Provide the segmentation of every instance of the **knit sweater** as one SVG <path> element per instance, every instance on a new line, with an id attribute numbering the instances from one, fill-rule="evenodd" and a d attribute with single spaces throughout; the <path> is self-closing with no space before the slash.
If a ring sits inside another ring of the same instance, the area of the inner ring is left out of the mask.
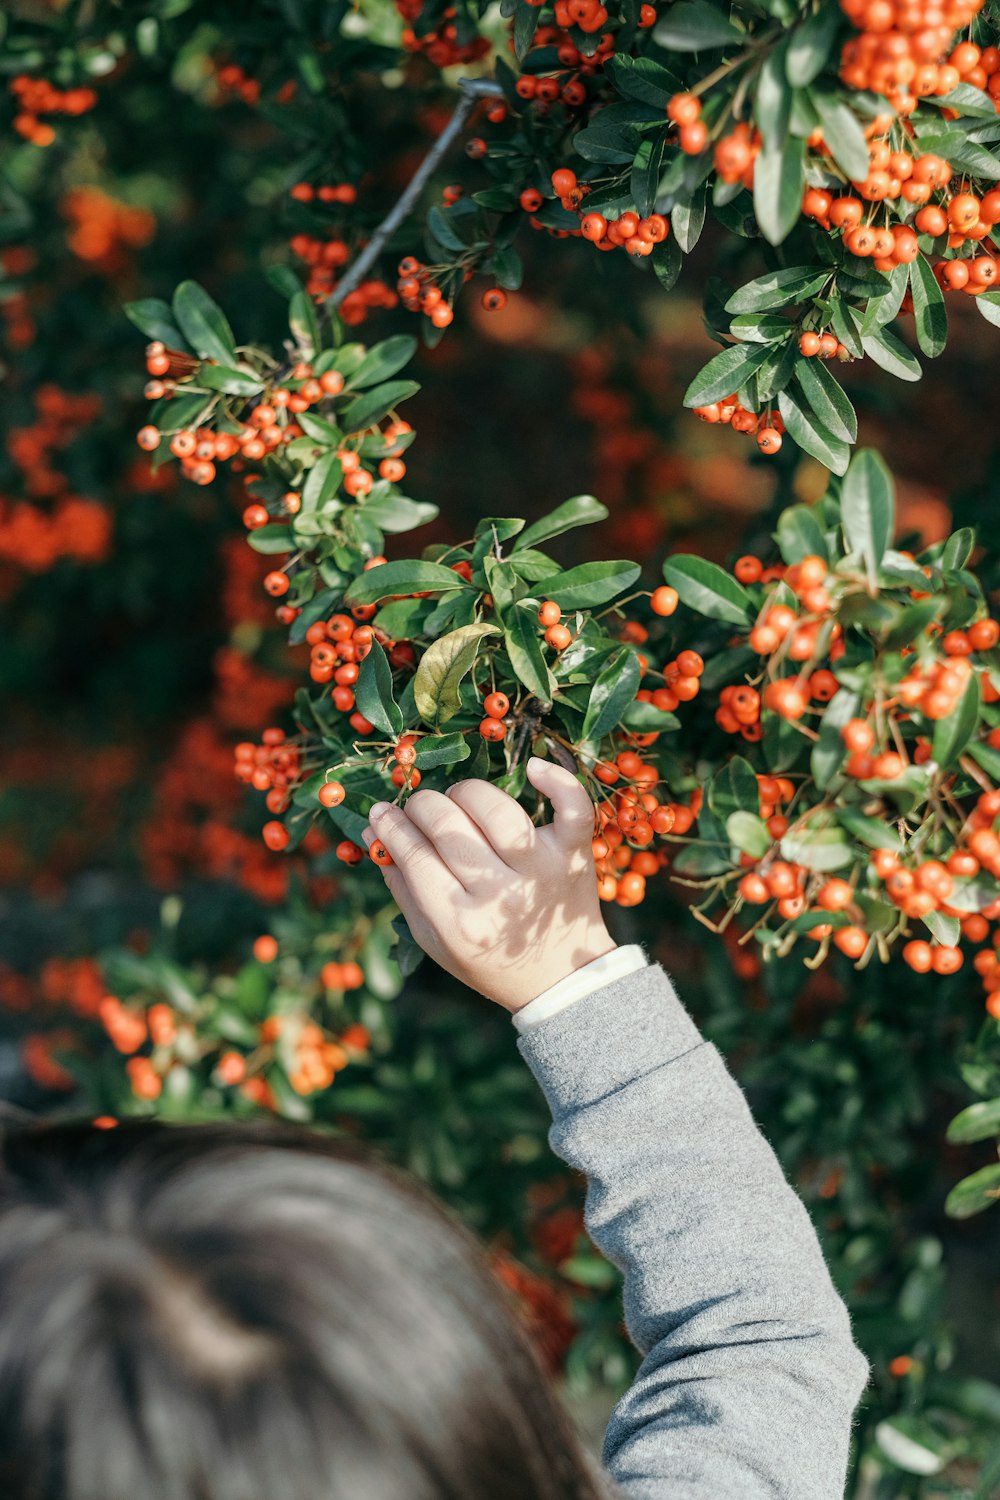
<path id="1" fill-rule="evenodd" d="M 603 1462 L 619 1493 L 635 1500 L 842 1500 L 853 1411 L 868 1380 L 869 1364 L 853 1342 L 848 1313 L 832 1282 L 809 1216 L 755 1123 L 742 1092 L 717 1049 L 703 1038 L 662 970 L 632 944 L 591 964 L 517 1012 L 518 1046 L 552 1108 L 550 1144 L 556 1154 L 587 1177 L 585 1224 L 597 1248 L 624 1273 L 625 1327 L 643 1358 L 636 1378 L 613 1412 L 604 1440 Z"/>

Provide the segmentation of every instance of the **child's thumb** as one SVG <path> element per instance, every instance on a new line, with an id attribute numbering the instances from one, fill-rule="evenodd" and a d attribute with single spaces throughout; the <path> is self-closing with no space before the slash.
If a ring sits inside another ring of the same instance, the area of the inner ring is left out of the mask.
<path id="1" fill-rule="evenodd" d="M 561 843 L 569 849 L 590 842 L 594 832 L 594 806 L 587 792 L 571 772 L 549 761 L 533 756 L 527 762 L 526 773 L 532 785 L 549 798 L 554 810 L 554 830 Z"/>

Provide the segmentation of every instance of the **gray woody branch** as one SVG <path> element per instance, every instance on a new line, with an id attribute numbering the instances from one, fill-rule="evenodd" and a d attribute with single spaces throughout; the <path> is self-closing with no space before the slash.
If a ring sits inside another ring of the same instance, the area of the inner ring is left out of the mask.
<path id="1" fill-rule="evenodd" d="M 456 137 L 462 129 L 475 106 L 481 99 L 502 97 L 502 89 L 493 79 L 459 79 L 460 99 L 448 123 L 424 159 L 400 198 L 376 229 L 366 246 L 326 301 L 326 308 L 334 309 L 361 283 L 398 227 L 413 211 L 428 180 Z"/>

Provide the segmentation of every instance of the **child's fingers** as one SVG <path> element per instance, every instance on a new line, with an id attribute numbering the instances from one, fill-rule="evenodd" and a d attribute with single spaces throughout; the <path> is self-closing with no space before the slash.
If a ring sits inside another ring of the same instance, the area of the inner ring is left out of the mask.
<path id="1" fill-rule="evenodd" d="M 587 792 L 572 773 L 550 761 L 531 756 L 526 764 L 527 777 L 537 789 L 550 799 L 554 812 L 553 830 L 561 845 L 566 849 L 577 848 L 590 843 L 594 832 L 594 806 Z"/>
<path id="2" fill-rule="evenodd" d="M 447 788 L 446 796 L 461 807 L 477 826 L 499 857 L 507 864 L 516 868 L 529 862 L 535 853 L 536 837 L 534 826 L 524 809 L 511 797 L 499 788 L 481 779 L 470 779 L 454 783 Z"/>
<path id="3" fill-rule="evenodd" d="M 440 793 L 427 788 L 413 794 L 406 803 L 406 815 L 426 836 L 438 856 L 458 880 L 467 888 L 478 880 L 501 873 L 503 867 L 497 855 L 477 825 L 462 808 Z"/>
<path id="4" fill-rule="evenodd" d="M 400 872 L 415 903 L 421 910 L 433 911 L 443 901 L 454 901 L 465 894 L 465 890 L 425 836 L 402 810 L 389 804 L 382 804 L 383 810 L 380 814 L 373 808 L 369 815 L 370 825 L 391 856 L 395 867 Z M 395 896 L 398 877 L 390 877 L 395 881 L 392 890 Z"/>

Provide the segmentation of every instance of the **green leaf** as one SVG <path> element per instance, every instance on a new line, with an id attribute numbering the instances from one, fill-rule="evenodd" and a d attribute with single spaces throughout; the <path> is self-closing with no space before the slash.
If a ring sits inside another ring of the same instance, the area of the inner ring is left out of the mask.
<path id="1" fill-rule="evenodd" d="M 265 555 L 289 552 L 293 549 L 293 537 L 289 526 L 281 524 L 270 524 L 250 532 L 246 540 L 253 550 Z"/>
<path id="2" fill-rule="evenodd" d="M 505 647 L 515 674 L 525 687 L 542 702 L 552 702 L 556 685 L 543 653 L 535 607 L 519 601 L 508 615 L 505 632 Z"/>
<path id="3" fill-rule="evenodd" d="M 808 407 L 799 403 L 787 389 L 778 393 L 779 410 L 788 433 L 803 450 L 817 459 L 834 473 L 841 475 L 846 472 L 850 457 L 850 446 L 840 438 L 834 437 L 816 417 Z"/>
<path id="4" fill-rule="evenodd" d="M 522 61 L 531 47 L 540 16 L 540 7 L 526 3 L 519 4 L 514 12 L 513 34 L 515 55 L 518 61 Z"/>
<path id="5" fill-rule="evenodd" d="M 419 740 L 417 745 L 416 766 L 422 770 L 432 769 L 440 765 L 452 765 L 469 758 L 471 752 L 467 736 L 459 733 L 429 735 Z"/>
<path id="6" fill-rule="evenodd" d="M 351 433 L 367 429 L 377 424 L 399 404 L 420 390 L 419 382 L 405 380 L 382 384 L 353 401 L 339 416 L 344 432 Z"/>
<path id="7" fill-rule="evenodd" d="M 789 39 L 785 59 L 785 69 L 789 82 L 797 88 L 803 88 L 812 82 L 823 69 L 832 53 L 842 18 L 835 6 L 824 5 L 794 28 Z"/>
<path id="8" fill-rule="evenodd" d="M 433 605 L 432 600 L 416 599 L 400 599 L 383 606 L 376 614 L 372 623 L 394 640 L 409 639 L 420 633 L 422 621 Z"/>
<path id="9" fill-rule="evenodd" d="M 958 1219 L 968 1218 L 1000 1201 L 1000 1162 L 983 1168 L 960 1181 L 951 1191 L 945 1201 L 945 1212 L 950 1217 Z"/>
<path id="10" fill-rule="evenodd" d="M 932 749 L 933 758 L 942 770 L 947 770 L 956 764 L 969 743 L 978 724 L 980 709 L 980 685 L 974 674 L 968 682 L 960 702 L 952 712 L 934 722 Z"/>
<path id="11" fill-rule="evenodd" d="M 520 256 L 512 246 L 497 246 L 483 269 L 493 275 L 498 285 L 508 290 L 519 290 L 523 281 L 523 263 Z"/>
<path id="12" fill-rule="evenodd" d="M 880 280 L 874 284 L 862 322 L 862 334 L 876 333 L 898 315 L 909 285 L 909 266 L 897 265 L 886 277 L 880 272 Z"/>
<path id="13" fill-rule="evenodd" d="M 428 212 L 427 221 L 430 233 L 440 246 L 458 255 L 468 250 L 468 245 L 452 226 L 452 216 L 437 206 L 432 206 Z"/>
<path id="14" fill-rule="evenodd" d="M 844 535 L 848 551 L 859 552 L 863 557 L 872 593 L 877 589 L 879 567 L 894 530 L 894 486 L 891 474 L 879 454 L 869 448 L 857 453 L 849 465 L 842 484 L 841 512 Z"/>
<path id="15" fill-rule="evenodd" d="M 419 502 L 403 495 L 395 494 L 390 491 L 374 500 L 368 498 L 360 508 L 365 516 L 387 534 L 396 534 L 408 531 L 435 518 L 439 513 L 437 505 L 427 502 Z"/>
<path id="16" fill-rule="evenodd" d="M 708 806 L 712 814 L 722 822 L 727 819 L 730 813 L 738 811 L 756 813 L 760 804 L 759 788 L 753 768 L 744 757 L 735 754 L 712 778 L 708 787 Z"/>
<path id="17" fill-rule="evenodd" d="M 636 131 L 629 129 L 618 129 L 609 124 L 596 124 L 578 132 L 573 139 L 574 147 L 585 160 L 597 163 L 612 164 L 632 164 L 640 139 Z"/>
<path id="18" fill-rule="evenodd" d="M 800 562 L 805 556 L 818 556 L 829 562 L 825 535 L 815 514 L 807 505 L 795 505 L 785 509 L 779 517 L 775 537 L 783 560 L 788 566 Z"/>
<path id="19" fill-rule="evenodd" d="M 946 946 L 954 946 L 958 944 L 961 934 L 959 919 L 945 915 L 938 911 L 930 911 L 921 919 L 930 932 L 937 943 Z"/>
<path id="20" fill-rule="evenodd" d="M 125 304 L 123 308 L 126 317 L 150 340 L 157 340 L 180 352 L 187 352 L 188 345 L 177 324 L 170 306 L 163 299 L 145 298 Z"/>
<path id="21" fill-rule="evenodd" d="M 785 340 L 789 334 L 791 326 L 788 319 L 776 314 L 763 313 L 738 314 L 731 319 L 728 331 L 743 342 L 772 343 Z"/>
<path id="22" fill-rule="evenodd" d="M 819 791 L 825 791 L 837 776 L 843 763 L 845 752 L 841 731 L 844 726 L 857 712 L 859 699 L 855 692 L 846 688 L 841 688 L 828 703 L 824 711 L 818 739 L 813 746 L 810 759 L 810 770 Z"/>
<path id="23" fill-rule="evenodd" d="M 608 59 L 604 70 L 619 94 L 664 110 L 671 97 L 680 87 L 679 80 L 658 63 L 645 57 L 633 57 L 622 52 L 618 52 Z"/>
<path id="24" fill-rule="evenodd" d="M 790 832 L 781 839 L 780 846 L 783 858 L 812 870 L 822 872 L 844 868 L 854 862 L 855 854 L 853 847 L 842 828 L 832 827 L 811 831 L 808 826 L 802 829 Z"/>
<path id="25" fill-rule="evenodd" d="M 630 177 L 630 185 L 636 211 L 644 217 L 653 212 L 666 136 L 665 131 L 654 137 L 646 137 L 640 144 L 633 161 Z"/>
<path id="26" fill-rule="evenodd" d="M 860 181 L 867 177 L 869 170 L 868 146 L 862 124 L 842 96 L 817 89 L 810 91 L 810 97 L 821 123 L 824 139 L 836 163 L 850 179 Z"/>
<path id="27" fill-rule="evenodd" d="M 221 364 L 231 366 L 236 360 L 235 339 L 225 315 L 199 284 L 190 279 L 181 283 L 174 292 L 173 305 L 174 317 L 192 350 L 202 359 L 212 359 Z"/>
<path id="28" fill-rule="evenodd" d="M 947 108 L 956 110 L 965 117 L 976 117 L 995 121 L 996 113 L 994 101 L 991 95 L 967 83 L 960 83 L 946 95 L 935 95 L 933 101 L 935 109 Z"/>
<path id="29" fill-rule="evenodd" d="M 351 605 L 375 603 L 391 595 L 401 595 L 428 592 L 438 593 L 472 587 L 462 577 L 451 569 L 436 563 L 418 560 L 402 560 L 382 564 L 366 571 L 354 579 L 344 596 L 344 603 Z"/>
<path id="30" fill-rule="evenodd" d="M 688 387 L 684 397 L 684 406 L 695 407 L 708 405 L 737 391 L 769 355 L 769 346 L 736 344 L 724 349 L 704 366 Z"/>
<path id="31" fill-rule="evenodd" d="M 252 397 L 263 389 L 263 382 L 260 378 L 223 365 L 212 365 L 206 364 L 199 370 L 197 383 L 210 389 L 224 393 Z"/>
<path id="32" fill-rule="evenodd" d="M 351 389 L 361 389 L 385 381 L 408 364 L 416 351 L 417 340 L 410 335 L 396 335 L 373 346 L 362 361 L 350 376 L 346 386 Z"/>
<path id="33" fill-rule="evenodd" d="M 773 245 L 781 244 L 800 217 L 804 183 L 805 142 L 798 137 L 787 136 L 762 147 L 755 164 L 753 187 L 754 212 L 764 238 Z"/>
<path id="34" fill-rule="evenodd" d="M 773 839 L 764 821 L 755 813 L 737 809 L 726 818 L 726 831 L 732 843 L 741 851 L 759 859 L 764 855 L 771 846 Z"/>
<path id="35" fill-rule="evenodd" d="M 264 273 L 266 279 L 270 286 L 289 301 L 302 289 L 302 283 L 299 277 L 286 265 L 279 263 L 265 266 Z"/>
<path id="36" fill-rule="evenodd" d="M 609 513 L 608 509 L 593 496 L 584 494 L 574 497 L 562 503 L 551 512 L 536 521 L 522 531 L 513 545 L 512 552 L 516 553 L 524 549 L 535 547 L 538 543 L 581 525 L 591 524 L 606 519 Z"/>
<path id="37" fill-rule="evenodd" d="M 895 621 L 883 637 L 883 645 L 890 650 L 897 650 L 912 643 L 942 611 L 947 602 L 941 597 L 914 601 L 903 607 Z"/>
<path id="38" fill-rule="evenodd" d="M 923 374 L 918 360 L 899 338 L 886 327 L 875 334 L 862 335 L 861 342 L 863 352 L 882 368 L 897 378 L 911 382 L 919 380 Z"/>
<path id="39" fill-rule="evenodd" d="M 972 299 L 982 317 L 988 322 L 1000 328 L 1000 293 L 994 292 L 983 294 Z"/>
<path id="40" fill-rule="evenodd" d="M 788 308 L 804 301 L 818 291 L 829 278 L 829 271 L 817 272 L 814 266 L 798 266 L 768 272 L 741 286 L 725 304 L 726 312 L 737 313 L 761 311 L 775 307 Z"/>
<path id="41" fill-rule="evenodd" d="M 1000 1097 L 987 1101 L 976 1103 L 966 1108 L 953 1118 L 947 1128 L 946 1137 L 949 1142 L 964 1144 L 970 1143 L 1000 1135 Z"/>
<path id="42" fill-rule="evenodd" d="M 892 826 L 853 807 L 840 807 L 837 811 L 837 820 L 849 833 L 861 843 L 871 848 L 888 850 L 898 853 L 902 852 L 903 842 L 899 835 Z"/>
<path id="43" fill-rule="evenodd" d="M 976 535 L 973 528 L 964 527 L 957 530 L 950 535 L 941 554 L 940 563 L 942 571 L 960 570 L 964 568 L 970 557 L 976 543 Z"/>
<path id="44" fill-rule="evenodd" d="M 325 419 L 307 412 L 297 414 L 297 420 L 305 435 L 313 439 L 322 446 L 339 445 L 342 435 L 337 427 Z"/>
<path id="45" fill-rule="evenodd" d="M 762 135 L 765 148 L 773 149 L 782 147 L 786 142 L 792 98 L 792 91 L 785 73 L 786 39 L 767 52 L 758 73 L 754 101 L 754 119 Z"/>
<path id="46" fill-rule="evenodd" d="M 652 731 L 657 732 L 678 728 L 681 721 L 672 713 L 658 708 L 650 702 L 640 701 L 628 704 L 622 715 L 621 722 L 626 729 L 644 733 Z"/>
<path id="47" fill-rule="evenodd" d="M 828 303 L 831 322 L 831 330 L 850 353 L 856 358 L 861 358 L 863 354 L 861 339 L 860 319 L 854 308 L 842 297 L 832 292 Z"/>
<path id="48" fill-rule="evenodd" d="M 384 650 L 377 640 L 372 639 L 369 653 L 362 660 L 355 686 L 356 707 L 372 724 L 394 738 L 403 732 L 403 716 L 393 696 L 392 673 Z"/>
<path id="49" fill-rule="evenodd" d="M 749 623 L 753 606 L 749 594 L 734 578 L 717 565 L 696 555 L 676 554 L 664 560 L 663 573 L 665 582 L 674 588 L 684 604 L 710 619 L 722 620 L 732 624 L 745 625 Z"/>
<path id="50" fill-rule="evenodd" d="M 583 564 L 562 573 L 556 583 L 545 585 L 545 597 L 557 603 L 564 612 L 590 608 L 604 603 L 630 587 L 638 578 L 642 568 L 627 559 Z"/>
<path id="51" fill-rule="evenodd" d="M 633 702 L 641 681 L 641 668 L 636 653 L 628 646 L 615 651 L 595 680 L 589 696 L 582 729 L 582 739 L 598 740 L 611 731 L 619 722 L 626 707 Z"/>
<path id="52" fill-rule="evenodd" d="M 342 479 L 342 466 L 336 450 L 330 449 L 322 455 L 309 472 L 302 493 L 302 513 L 307 513 L 318 509 L 335 495 Z"/>
<path id="53" fill-rule="evenodd" d="M 843 388 L 824 362 L 813 358 L 799 360 L 796 367 L 796 377 L 803 394 L 816 415 L 833 436 L 847 443 L 854 443 L 857 438 L 857 418 L 852 404 Z"/>
<path id="54" fill-rule="evenodd" d="M 657 244 L 650 259 L 652 263 L 654 273 L 661 286 L 668 291 L 675 286 L 683 267 L 683 256 L 675 237 L 670 235 L 667 239 Z"/>
<path id="55" fill-rule="evenodd" d="M 498 627 L 487 622 L 463 626 L 441 637 L 430 645 L 421 658 L 413 680 L 414 701 L 421 718 L 429 724 L 446 723 L 461 707 L 459 690 L 462 680 L 474 664 L 484 637 L 501 634 Z"/>
<path id="56" fill-rule="evenodd" d="M 700 238 L 703 230 L 706 216 L 706 184 L 702 181 L 689 191 L 682 189 L 676 196 L 671 215 L 672 237 L 681 253 L 688 254 L 694 249 Z"/>
<path id="57" fill-rule="evenodd" d="M 668 51 L 691 52 L 722 47 L 739 40 L 741 34 L 723 14 L 721 10 L 704 0 L 679 0 L 679 3 L 672 4 L 656 25 L 653 35 L 654 41 Z"/>
<path id="58" fill-rule="evenodd" d="M 948 334 L 948 318 L 944 293 L 925 256 L 921 254 L 909 265 L 909 279 L 913 303 L 916 335 L 921 351 L 930 358 L 938 356 L 946 346 Z"/>
<path id="59" fill-rule="evenodd" d="M 289 328 L 303 358 L 310 361 L 318 352 L 321 347 L 321 339 L 315 305 L 311 296 L 303 290 L 296 292 L 291 299 L 289 307 Z"/>

